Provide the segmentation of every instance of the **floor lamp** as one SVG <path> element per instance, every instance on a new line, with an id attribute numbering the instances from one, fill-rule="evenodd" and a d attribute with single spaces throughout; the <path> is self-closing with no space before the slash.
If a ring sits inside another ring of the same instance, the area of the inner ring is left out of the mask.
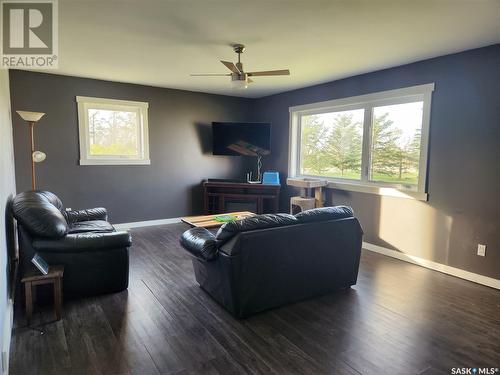
<path id="1" fill-rule="evenodd" d="M 45 153 L 39 151 L 35 151 L 34 140 L 34 126 L 45 114 L 45 113 L 25 111 L 16 111 L 20 117 L 24 120 L 28 122 L 30 135 L 31 165 L 32 189 L 35 190 L 36 188 L 36 184 L 35 163 L 44 161 L 46 157 Z"/>

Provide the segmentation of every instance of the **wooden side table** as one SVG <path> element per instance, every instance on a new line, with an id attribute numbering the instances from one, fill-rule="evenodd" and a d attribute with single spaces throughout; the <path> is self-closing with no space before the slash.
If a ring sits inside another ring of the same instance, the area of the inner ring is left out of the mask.
<path id="1" fill-rule="evenodd" d="M 49 266 L 49 271 L 47 275 L 42 275 L 39 270 L 34 269 L 26 273 L 20 281 L 25 285 L 26 313 L 27 323 L 30 324 L 33 311 L 33 298 L 36 294 L 36 289 L 32 289 L 38 285 L 49 284 L 53 284 L 54 296 L 55 315 L 57 320 L 60 320 L 62 315 L 62 282 L 64 271 L 64 266 L 61 265 Z"/>

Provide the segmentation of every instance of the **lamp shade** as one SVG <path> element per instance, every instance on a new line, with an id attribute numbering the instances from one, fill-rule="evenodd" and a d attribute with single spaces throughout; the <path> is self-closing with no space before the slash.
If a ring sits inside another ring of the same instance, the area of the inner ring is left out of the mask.
<path id="1" fill-rule="evenodd" d="M 16 111 L 21 118 L 26 121 L 31 122 L 36 122 L 40 120 L 45 114 L 45 113 L 38 112 L 22 111 Z"/>

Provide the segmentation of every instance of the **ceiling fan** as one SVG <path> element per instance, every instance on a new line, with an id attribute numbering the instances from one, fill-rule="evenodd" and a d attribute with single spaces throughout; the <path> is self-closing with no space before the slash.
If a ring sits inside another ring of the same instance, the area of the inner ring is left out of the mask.
<path id="1" fill-rule="evenodd" d="M 235 65 L 233 62 L 223 61 L 221 59 L 221 63 L 225 65 L 231 72 L 227 74 L 191 74 L 191 76 L 230 76 L 233 87 L 242 89 L 247 88 L 248 84 L 254 81 L 249 77 L 262 76 L 291 75 L 289 69 L 279 70 L 266 71 L 250 72 L 245 72 L 243 69 L 243 65 L 240 60 L 241 54 L 245 51 L 245 46 L 242 44 L 236 44 L 232 46 L 234 51 L 238 56 L 238 61 Z"/>

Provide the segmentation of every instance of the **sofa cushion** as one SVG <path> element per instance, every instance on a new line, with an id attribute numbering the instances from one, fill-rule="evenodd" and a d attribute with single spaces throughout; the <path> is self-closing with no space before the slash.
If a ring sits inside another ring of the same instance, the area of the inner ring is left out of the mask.
<path id="1" fill-rule="evenodd" d="M 226 223 L 217 231 L 216 239 L 219 245 L 226 242 L 237 234 L 241 232 L 284 226 L 298 224 L 297 218 L 293 215 L 281 213 L 282 214 L 268 214 L 258 215 Z"/>
<path id="2" fill-rule="evenodd" d="M 14 216 L 19 222 L 33 236 L 49 238 L 60 238 L 66 235 L 68 231 L 68 225 L 66 220 L 61 211 L 63 208 L 62 202 L 53 193 L 42 191 L 28 191 L 19 194 L 15 197 L 12 204 L 12 208 Z"/>
<path id="3" fill-rule="evenodd" d="M 321 221 L 333 220 L 346 218 L 353 217 L 353 211 L 351 207 L 345 206 L 335 206 L 333 207 L 324 207 L 307 210 L 299 213 L 295 215 L 295 216 L 299 222 L 303 223 Z"/>
<path id="4" fill-rule="evenodd" d="M 112 232 L 116 229 L 108 222 L 103 220 L 88 220 L 90 221 L 85 221 L 70 223 L 68 233 L 74 233 L 95 232 Z"/>

